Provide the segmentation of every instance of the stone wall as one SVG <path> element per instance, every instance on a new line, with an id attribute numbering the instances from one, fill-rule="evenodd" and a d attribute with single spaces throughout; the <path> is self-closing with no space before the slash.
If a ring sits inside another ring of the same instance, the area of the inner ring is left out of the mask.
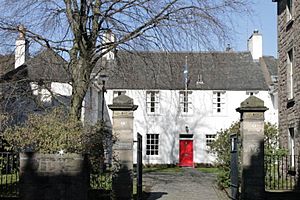
<path id="1" fill-rule="evenodd" d="M 20 199 L 25 200 L 86 200 L 88 191 L 89 181 L 89 177 L 86 160 L 83 156 L 76 154 L 65 154 L 61 155 L 57 154 L 46 154 L 26 153 L 22 153 L 20 156 Z"/>
<path id="2" fill-rule="evenodd" d="M 281 136 L 281 145 L 288 149 L 289 133 L 289 128 L 294 128 L 295 136 L 295 154 L 299 156 L 300 146 L 300 19 L 299 15 L 300 11 L 300 0 L 294 0 L 294 8 L 293 6 L 294 11 L 293 20 L 288 22 L 287 19 L 286 1 L 278 1 L 278 46 L 279 68 L 278 67 L 279 82 L 278 86 L 279 92 L 279 129 Z M 293 48 L 294 58 L 294 77 L 295 82 L 294 87 L 294 99 L 289 101 L 287 95 L 287 52 Z"/>

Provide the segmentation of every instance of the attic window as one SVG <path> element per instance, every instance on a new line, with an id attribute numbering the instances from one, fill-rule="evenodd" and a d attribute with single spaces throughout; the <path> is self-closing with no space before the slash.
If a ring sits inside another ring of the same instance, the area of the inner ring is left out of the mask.
<path id="1" fill-rule="evenodd" d="M 272 74 L 271 79 L 273 83 L 278 83 L 278 76 L 274 75 L 273 76 Z"/>

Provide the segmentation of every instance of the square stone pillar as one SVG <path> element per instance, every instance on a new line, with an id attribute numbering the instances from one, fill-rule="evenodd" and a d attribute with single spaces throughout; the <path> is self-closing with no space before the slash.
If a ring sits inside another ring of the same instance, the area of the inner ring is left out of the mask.
<path id="1" fill-rule="evenodd" d="M 236 109 L 241 115 L 241 124 L 240 126 L 242 143 L 241 152 L 241 167 L 242 171 L 241 190 L 241 196 L 243 200 L 263 200 L 265 191 L 264 170 L 264 112 L 269 109 L 264 106 L 264 102 L 260 99 L 254 96 L 251 96 L 242 102 L 240 107 Z"/>
<path id="2" fill-rule="evenodd" d="M 129 97 L 125 95 L 121 95 L 113 99 L 113 104 L 108 106 L 113 112 L 113 135 L 118 139 L 113 146 L 113 152 L 114 160 L 113 165 L 115 172 L 113 176 L 113 181 L 112 186 L 114 199 L 121 200 L 128 200 L 132 199 L 133 187 L 133 131 L 133 113 L 137 108 L 138 106 L 133 104 L 133 100 Z"/>

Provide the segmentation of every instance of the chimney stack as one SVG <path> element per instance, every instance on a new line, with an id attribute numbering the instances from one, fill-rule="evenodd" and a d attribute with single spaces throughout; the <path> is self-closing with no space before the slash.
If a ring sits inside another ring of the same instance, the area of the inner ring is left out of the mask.
<path id="1" fill-rule="evenodd" d="M 254 61 L 259 61 L 259 58 L 262 57 L 262 36 L 259 32 L 258 30 L 254 30 L 252 35 L 250 37 L 247 42 L 248 42 L 247 46 L 248 48 L 248 52 L 249 50 L 251 54 Z"/>
<path id="2" fill-rule="evenodd" d="M 23 25 L 19 25 L 18 27 L 18 31 L 19 33 L 18 37 L 16 41 L 15 56 L 15 68 L 17 68 L 25 63 L 28 56 L 28 42 L 25 37 L 26 30 L 24 26 Z"/>
<path id="3" fill-rule="evenodd" d="M 102 43 L 103 45 L 107 45 L 108 43 L 115 42 L 115 36 L 112 32 L 111 30 L 107 30 L 103 35 Z M 103 56 L 108 61 L 114 60 L 115 54 L 114 55 L 114 50 L 112 50 L 110 51 Z M 102 50 L 105 51 L 106 51 L 106 47 L 105 49 Z"/>

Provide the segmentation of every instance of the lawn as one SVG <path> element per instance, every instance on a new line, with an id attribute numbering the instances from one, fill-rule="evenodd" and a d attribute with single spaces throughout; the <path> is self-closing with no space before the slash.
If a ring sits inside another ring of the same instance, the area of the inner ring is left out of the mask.
<path id="1" fill-rule="evenodd" d="M 174 173 L 182 172 L 182 168 L 181 168 L 177 166 L 168 167 L 164 166 L 156 166 L 154 167 L 144 167 L 143 169 L 143 173 L 155 172 L 159 172 Z"/>
<path id="2" fill-rule="evenodd" d="M 220 170 L 219 168 L 213 167 L 206 168 L 202 167 L 197 168 L 195 169 L 201 172 L 206 173 L 217 174 L 215 175 L 219 174 Z"/>

